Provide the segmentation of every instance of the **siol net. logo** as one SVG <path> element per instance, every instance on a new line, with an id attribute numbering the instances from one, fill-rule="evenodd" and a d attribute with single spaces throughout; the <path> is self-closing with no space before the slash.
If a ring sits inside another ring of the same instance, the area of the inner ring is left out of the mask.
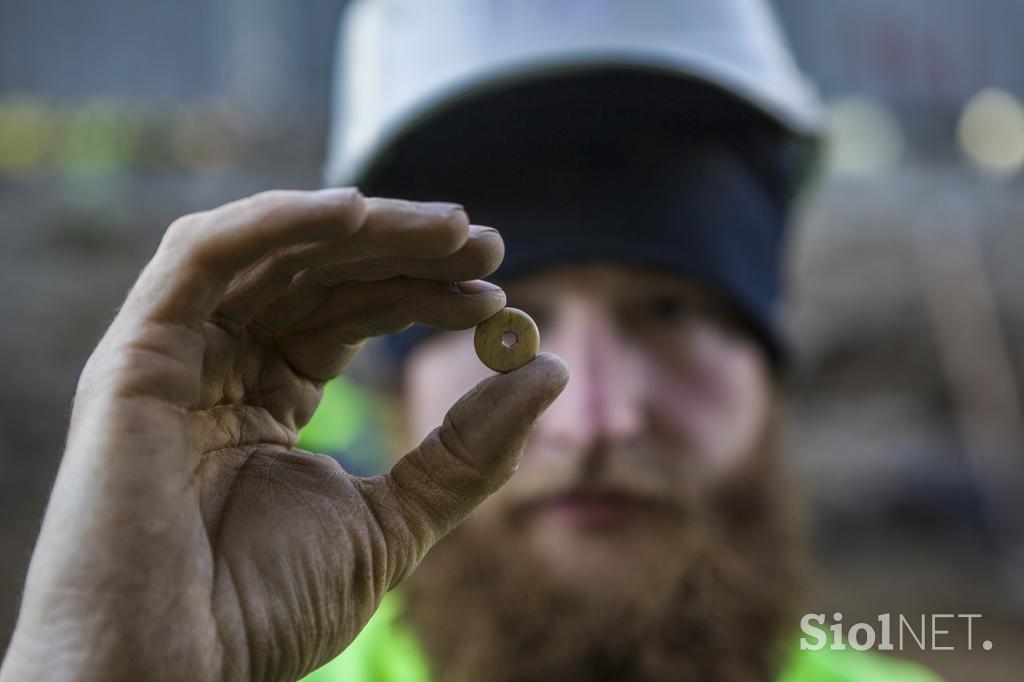
<path id="1" fill-rule="evenodd" d="M 878 651 L 901 651 L 912 648 L 924 651 L 954 651 L 963 640 L 960 634 L 966 634 L 966 650 L 974 651 L 974 622 L 982 618 L 982 614 L 921 614 L 919 618 L 908 618 L 901 614 L 884 613 L 877 616 L 877 623 L 856 622 L 844 627 L 842 612 L 835 612 L 832 617 L 832 623 L 826 626 L 826 615 L 822 613 L 810 613 L 803 616 L 800 622 L 802 634 L 800 645 L 801 650 L 819 651 L 827 647 L 832 650 L 843 650 L 850 648 L 859 651 L 874 649 Z M 994 643 L 986 639 L 981 642 L 981 648 L 985 651 L 991 651 Z"/>

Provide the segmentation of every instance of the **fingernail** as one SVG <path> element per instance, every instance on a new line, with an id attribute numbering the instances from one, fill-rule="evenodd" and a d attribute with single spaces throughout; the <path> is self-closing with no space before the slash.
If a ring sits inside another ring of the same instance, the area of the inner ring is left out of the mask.
<path id="1" fill-rule="evenodd" d="M 457 212 L 466 213 L 465 207 L 460 204 L 444 202 L 422 202 L 421 205 L 428 211 L 444 216 L 449 216 Z"/>
<path id="2" fill-rule="evenodd" d="M 478 279 L 474 280 L 456 282 L 456 285 L 462 293 L 470 295 L 492 292 L 501 291 L 501 288 L 487 281 Z"/>
<path id="3" fill-rule="evenodd" d="M 356 196 L 362 196 L 361 191 L 356 187 L 330 187 L 316 190 L 316 193 L 323 197 L 330 199 L 333 198 L 350 198 Z"/>

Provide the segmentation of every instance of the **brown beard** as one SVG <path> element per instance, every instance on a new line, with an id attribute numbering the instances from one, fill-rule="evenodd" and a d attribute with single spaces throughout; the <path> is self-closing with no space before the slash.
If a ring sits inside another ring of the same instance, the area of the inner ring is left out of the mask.
<path id="1" fill-rule="evenodd" d="M 511 528 L 480 528 L 468 522 L 439 543 L 403 586 L 405 620 L 417 634 L 438 682 L 612 680 L 618 682 L 667 680 L 761 682 L 775 678 L 786 637 L 794 631 L 805 562 L 796 495 L 781 462 L 777 418 L 772 418 L 756 451 L 746 458 L 746 465 L 702 502 L 691 501 L 691 510 L 651 543 L 631 544 L 616 570 L 600 580 L 601 589 L 579 589 L 553 579 L 538 558 L 530 553 Z"/>

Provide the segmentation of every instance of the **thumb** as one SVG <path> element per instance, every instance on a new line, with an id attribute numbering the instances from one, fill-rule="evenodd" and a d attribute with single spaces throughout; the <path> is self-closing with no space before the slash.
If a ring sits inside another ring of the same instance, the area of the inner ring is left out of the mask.
<path id="1" fill-rule="evenodd" d="M 560 393 L 568 380 L 568 369 L 561 359 L 552 354 L 542 353 L 518 370 L 487 378 L 465 395 L 449 410 L 441 426 L 431 432 L 420 445 L 402 458 L 385 477 L 376 480 L 388 490 L 376 498 L 385 507 L 377 517 L 384 522 L 388 556 L 389 588 L 409 574 L 429 548 L 468 515 L 470 511 L 507 481 L 516 469 L 527 438 L 537 418 Z"/>

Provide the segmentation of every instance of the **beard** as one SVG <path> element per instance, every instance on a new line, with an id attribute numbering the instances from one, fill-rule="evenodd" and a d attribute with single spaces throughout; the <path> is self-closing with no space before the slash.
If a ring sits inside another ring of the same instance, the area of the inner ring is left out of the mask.
<path id="1" fill-rule="evenodd" d="M 804 569 L 803 531 L 794 489 L 781 463 L 778 418 L 772 417 L 756 447 L 737 470 L 705 495 L 683 495 L 677 514 L 655 519 L 639 529 L 614 531 L 582 539 L 572 561 L 578 571 L 555 570 L 524 529 L 502 514 L 467 521 L 435 546 L 403 587 L 403 618 L 417 636 L 438 682 L 571 680 L 631 682 L 663 680 L 758 682 L 774 679 L 785 653 L 786 636 L 794 633 Z"/>

